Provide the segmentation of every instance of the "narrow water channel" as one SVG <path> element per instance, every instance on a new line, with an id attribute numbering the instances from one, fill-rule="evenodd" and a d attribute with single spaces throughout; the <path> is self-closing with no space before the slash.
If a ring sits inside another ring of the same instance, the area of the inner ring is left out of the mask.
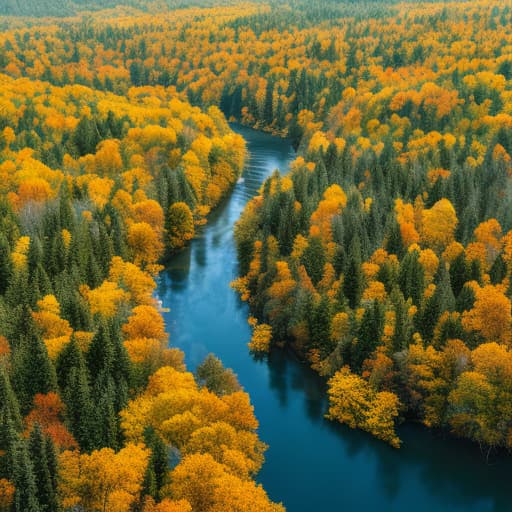
<path id="1" fill-rule="evenodd" d="M 486 464 L 478 448 L 471 444 L 443 437 L 414 425 L 406 425 L 399 430 L 404 447 L 395 450 L 365 434 L 324 420 L 326 405 L 324 384 L 316 374 L 289 354 L 277 351 L 267 360 L 256 361 L 246 347 L 252 333 L 247 323 L 248 310 L 228 285 L 237 275 L 236 252 L 233 237 L 233 226 L 248 200 L 256 193 L 262 181 L 277 168 L 285 171 L 294 154 L 287 141 L 234 124 L 234 129 L 246 139 L 250 154 L 241 184 L 237 184 L 232 194 L 211 216 L 208 224 L 186 250 L 174 257 L 160 279 L 158 293 L 163 305 L 171 310 L 165 318 L 172 345 L 185 350 L 188 368 L 193 370 L 211 351 L 237 373 L 241 383 L 250 394 L 260 426 L 260 436 L 270 447 L 266 454 L 266 462 L 258 478 L 273 500 L 283 502 L 289 512 L 352 511 L 405 512 L 512 512 L 512 458 L 499 457 Z"/>

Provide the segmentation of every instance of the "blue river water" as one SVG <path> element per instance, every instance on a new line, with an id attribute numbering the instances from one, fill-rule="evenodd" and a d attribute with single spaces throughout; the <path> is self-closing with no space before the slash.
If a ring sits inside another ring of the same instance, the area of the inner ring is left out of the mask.
<path id="1" fill-rule="evenodd" d="M 250 154 L 243 177 L 231 194 L 211 215 L 208 222 L 188 248 L 174 257 L 160 277 L 158 296 L 170 311 L 165 318 L 172 345 L 185 350 L 187 366 L 192 370 L 211 352 L 220 357 L 225 366 L 233 368 L 246 391 L 250 394 L 260 426 L 260 438 L 269 445 L 264 466 L 258 478 L 274 501 L 282 502 L 289 512 L 339 511 L 420 512 L 512 512 L 512 457 L 496 456 L 487 462 L 477 446 L 415 425 L 405 425 L 398 431 L 404 445 L 398 451 L 366 434 L 323 419 L 326 409 L 325 382 L 288 352 L 276 351 L 265 360 L 255 360 L 246 347 L 252 333 L 247 322 L 248 310 L 228 284 L 237 276 L 236 251 L 233 236 L 233 227 L 248 200 L 256 194 L 262 182 L 277 168 L 285 172 L 295 155 L 288 141 L 237 125 L 232 125 L 246 140 Z"/>

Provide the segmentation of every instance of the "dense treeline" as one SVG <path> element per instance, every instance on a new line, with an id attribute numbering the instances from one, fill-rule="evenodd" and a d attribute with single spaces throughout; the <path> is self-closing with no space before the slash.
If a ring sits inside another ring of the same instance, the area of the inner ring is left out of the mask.
<path id="1" fill-rule="evenodd" d="M 3 0 L 0 6 L 0 15 L 13 16 L 38 17 L 65 17 L 112 8 L 119 6 L 124 7 L 131 7 L 139 9 L 143 11 L 157 13 L 166 10 L 177 9 L 195 6 L 205 7 L 215 5 L 227 5 L 237 3 L 232 0 L 222 0 L 218 1 L 212 0 Z"/>
<path id="2" fill-rule="evenodd" d="M 315 369 L 329 378 L 330 417 L 366 430 L 398 447 L 400 442 L 393 429 L 397 416 L 418 419 L 428 426 L 447 428 L 488 448 L 511 447 L 512 415 L 509 407 L 512 397 L 512 318 L 511 309 L 512 235 L 511 200 L 512 148 L 511 59 L 506 46 L 511 39 L 510 8 L 482 2 L 475 4 L 430 5 L 360 24 L 351 35 L 345 54 L 344 89 L 321 88 L 307 81 L 295 100 L 306 97 L 297 118 L 301 154 L 287 177 L 273 176 L 245 211 L 236 229 L 242 277 L 234 284 L 253 309 L 255 330 L 251 346 L 254 350 L 268 350 L 269 344 L 289 344 L 307 358 Z M 486 46 L 477 46 L 473 41 L 478 29 L 485 33 Z M 310 47 L 312 52 L 330 51 L 330 41 Z M 427 47 L 418 41 L 437 41 Z M 297 130 L 292 117 L 290 130 Z"/>
<path id="3" fill-rule="evenodd" d="M 80 509 L 94 511 L 225 511 L 225 503 L 239 503 L 246 510 L 281 511 L 251 479 L 261 467 L 265 445 L 257 439 L 257 423 L 247 394 L 242 391 L 235 376 L 210 356 L 194 376 L 186 371 L 181 351 L 169 347 L 163 320 L 152 293 L 165 249 L 175 251 L 183 246 L 238 177 L 245 158 L 244 140 L 230 130 L 222 113 L 214 106 L 206 113 L 182 100 L 173 89 L 158 87 L 131 88 L 124 97 L 76 85 L 60 87 L 24 78 L 16 80 L 0 75 L 0 211 L 0 509 L 33 512 Z M 169 467 L 171 452 L 176 462 Z"/>
<path id="4" fill-rule="evenodd" d="M 255 423 L 232 417 L 223 392 L 210 393 L 182 370 L 177 352 L 164 350 L 156 310 L 147 302 L 163 245 L 178 250 L 234 181 L 242 162 L 243 144 L 230 133 L 218 108 L 205 114 L 176 98 L 181 95 L 204 110 L 216 104 L 227 117 L 290 137 L 301 153 L 287 176 L 274 175 L 247 208 L 236 229 L 242 277 L 235 284 L 254 312 L 252 349 L 290 345 L 329 379 L 330 417 L 368 431 L 398 447 L 394 428 L 397 417 L 418 419 L 429 426 L 447 428 L 484 446 L 511 447 L 512 425 L 512 8 L 489 0 L 400 4 L 392 1 L 255 3 L 199 10 L 185 9 L 156 17 L 118 7 L 112 20 L 100 13 L 81 20 L 48 21 L 44 28 L 10 29 L 0 34 L 0 64 L 5 108 L 0 111 L 3 217 L 0 263 L 7 416 L 36 418 L 53 413 L 51 425 L 67 440 L 58 450 L 81 445 L 57 458 L 69 479 L 60 485 L 57 496 L 95 511 L 98 490 L 80 496 L 81 478 L 72 467 L 84 465 L 92 475 L 107 458 L 115 474 L 128 458 L 154 463 L 167 442 L 186 455 L 203 439 L 210 455 L 190 460 L 186 456 L 173 472 L 172 485 L 157 470 L 144 478 L 165 491 L 148 495 L 187 500 L 182 510 L 222 510 L 221 504 L 237 500 L 227 488 L 264 511 L 264 498 L 248 479 L 261 465 L 261 448 L 253 436 Z M 24 479 L 32 479 L 24 453 L 31 446 L 9 451 L 17 467 L 28 469 L 4 476 L 7 500 Z M 201 491 L 187 487 L 187 475 L 203 471 L 211 480 Z M 30 363 L 47 372 L 44 382 L 32 382 Z M 77 410 L 93 411 L 86 423 L 78 421 Z M 132 504 L 141 492 L 135 483 Z"/>
<path id="5" fill-rule="evenodd" d="M 217 103 L 226 114 L 249 124 L 291 136 L 304 158 L 297 161 L 290 179 L 273 179 L 249 208 L 238 230 L 242 271 L 248 275 L 238 284 L 262 323 L 255 330 L 255 345 L 266 345 L 271 326 L 275 343 L 291 343 L 327 376 L 347 365 L 366 379 L 352 383 L 366 387 L 363 419 L 355 423 L 371 430 L 372 405 L 391 400 L 377 425 L 398 414 L 419 418 L 427 424 L 444 426 L 487 445 L 507 446 L 511 418 L 500 421 L 498 433 L 493 413 L 508 395 L 472 404 L 459 386 L 468 386 L 467 374 L 473 372 L 491 396 L 503 387 L 488 374 L 475 371 L 477 355 L 464 352 L 502 340 L 496 329 L 480 331 L 486 308 L 504 313 L 496 321 L 506 332 L 510 330 L 507 243 L 510 227 L 510 82 L 512 65 L 506 49 L 510 39 L 511 8 L 484 1 L 473 3 L 430 3 L 406 8 L 394 3 L 337 4 L 293 4 L 293 8 L 257 5 L 205 11 L 194 9 L 167 18 L 126 18 L 115 26 L 62 24 L 44 40 L 69 41 L 56 52 L 57 61 L 43 63 L 38 52 L 25 55 L 41 37 L 36 30 L 6 34 L 6 73 L 44 78 L 56 84 L 71 79 L 102 89 L 124 92 L 132 85 L 158 84 L 186 91 L 190 102 L 204 106 Z M 439 359 L 451 340 L 461 340 L 457 371 L 440 383 Z M 370 377 L 385 365 L 390 378 Z M 427 367 L 430 377 L 409 376 Z M 372 393 L 394 393 L 375 400 Z M 284 291 L 277 286 L 276 279 L 285 281 Z M 430 412 L 430 402 L 437 402 L 435 414 Z M 422 356 L 433 361 L 418 363 Z"/>

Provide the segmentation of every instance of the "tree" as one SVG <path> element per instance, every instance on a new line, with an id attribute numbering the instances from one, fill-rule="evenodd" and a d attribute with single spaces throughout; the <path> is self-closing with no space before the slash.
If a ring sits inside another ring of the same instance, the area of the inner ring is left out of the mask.
<path id="1" fill-rule="evenodd" d="M 45 394 L 56 390 L 56 378 L 55 369 L 49 358 L 46 346 L 35 331 L 35 327 L 31 319 L 29 324 L 25 326 L 25 333 L 22 337 L 13 359 L 13 364 L 14 386 L 20 401 L 20 405 L 22 412 L 26 414 L 30 410 L 34 396 L 39 393 Z"/>
<path id="2" fill-rule="evenodd" d="M 21 430 L 22 422 L 18 401 L 12 388 L 8 373 L 4 365 L 0 365 L 0 410 L 2 415 L 6 415 L 12 422 L 15 429 Z"/>
<path id="3" fill-rule="evenodd" d="M 431 209 L 423 211 L 422 226 L 421 236 L 424 241 L 437 251 L 441 251 L 454 240 L 455 231 L 458 221 L 454 207 L 449 200 L 443 198 L 433 205 Z"/>
<path id="4" fill-rule="evenodd" d="M 144 440 L 146 445 L 151 451 L 151 455 L 148 464 L 144 481 L 144 490 L 143 494 L 148 494 L 157 500 L 160 498 L 162 489 L 169 483 L 169 450 L 167 446 L 160 436 L 155 431 L 152 427 L 147 427 L 144 432 Z"/>
<path id="5" fill-rule="evenodd" d="M 499 287 L 488 285 L 482 288 L 476 287 L 476 299 L 473 307 L 470 311 L 464 312 L 462 319 L 462 324 L 464 328 L 471 331 L 475 331 L 482 335 L 486 341 L 496 341 L 507 344 L 512 343 L 512 331 L 511 333 L 512 320 L 511 301 L 503 292 Z"/>
<path id="6" fill-rule="evenodd" d="M 171 249 L 179 249 L 183 247 L 187 241 L 191 240 L 195 236 L 195 231 L 193 215 L 188 205 L 183 202 L 177 202 L 170 206 L 167 220 L 170 239 L 169 241 Z"/>
<path id="7" fill-rule="evenodd" d="M 32 462 L 29 457 L 28 451 L 24 441 L 19 440 L 15 449 L 13 465 L 12 471 L 13 475 L 12 481 L 15 488 L 14 501 L 14 508 L 16 511 L 37 512 L 44 510 L 38 500 L 38 489 L 36 484 L 33 466 Z"/>
<path id="8" fill-rule="evenodd" d="M 10 249 L 7 241 L 3 235 L 0 236 L 0 295 L 3 295 L 7 289 L 11 280 L 12 275 L 13 271 L 13 266 L 10 254 Z"/>
<path id="9" fill-rule="evenodd" d="M 58 509 L 57 498 L 57 489 L 55 485 L 57 479 L 57 475 L 51 473 L 54 469 L 51 465 L 47 451 L 51 449 L 48 443 L 49 438 L 45 438 L 38 424 L 35 424 L 30 434 L 28 446 L 31 461 L 34 468 L 34 474 L 37 491 L 37 498 L 39 502 L 41 511 L 54 511 Z"/>
<path id="10" fill-rule="evenodd" d="M 133 307 L 132 314 L 129 318 L 127 323 L 123 325 L 122 330 L 126 338 L 132 339 L 137 338 L 142 338 L 162 340 L 166 339 L 165 327 L 163 319 L 156 308 L 152 306 L 141 305 L 134 308 Z"/>
<path id="11" fill-rule="evenodd" d="M 76 451 L 65 451 L 60 458 L 60 472 L 62 501 L 64 507 L 80 506 L 88 510 L 129 512 L 133 504 L 139 497 L 150 454 L 149 450 L 143 446 L 129 443 L 123 449 L 116 453 L 110 448 L 94 451 L 90 454 L 81 454 Z"/>
<path id="12" fill-rule="evenodd" d="M 376 349 L 382 337 L 384 326 L 384 310 L 381 304 L 375 300 L 365 311 L 361 320 L 357 334 L 357 338 L 351 348 L 351 366 L 354 370 L 359 372 L 362 368 L 364 360 L 371 356 L 372 352 Z"/>
<path id="13" fill-rule="evenodd" d="M 25 422 L 30 433 L 36 424 L 42 430 L 43 434 L 51 440 L 58 448 L 72 448 L 77 446 L 77 443 L 64 424 L 64 404 L 58 394 L 52 392 L 45 395 L 41 394 L 36 394 L 33 401 L 34 407 L 26 417 Z"/>
<path id="14" fill-rule="evenodd" d="M 71 432 L 81 448 L 88 450 L 92 448 L 93 438 L 93 406 L 88 374 L 84 358 L 74 336 L 71 341 L 59 355 L 57 362 L 59 381 L 59 385 L 62 390 L 62 394 L 63 400 L 66 406 L 66 414 L 67 424 Z"/>
<path id="15" fill-rule="evenodd" d="M 329 381 L 328 393 L 329 397 L 329 409 L 327 417 L 345 424 L 352 428 L 360 428 L 368 432 L 398 448 L 401 443 L 395 433 L 395 419 L 398 415 L 399 400 L 397 396 L 389 392 L 382 392 L 378 393 L 372 389 L 368 383 L 360 377 L 350 372 L 349 368 L 345 367 L 335 374 Z"/>
<path id="16" fill-rule="evenodd" d="M 212 354 L 209 354 L 201 364 L 196 368 L 196 373 L 199 384 L 206 386 L 209 390 L 219 395 L 230 394 L 241 389 L 237 377 L 231 369 L 226 369 L 220 360 Z"/>
<path id="17" fill-rule="evenodd" d="M 133 253 L 134 264 L 141 266 L 152 265 L 156 263 L 162 254 L 163 246 L 158 233 L 147 222 L 141 222 L 130 225 L 128 232 L 128 243 Z"/>
<path id="18" fill-rule="evenodd" d="M 361 269 L 361 251 L 360 242 L 358 237 L 354 237 L 351 243 L 348 258 L 345 269 L 342 289 L 345 297 L 347 298 L 349 306 L 354 309 L 359 305 L 364 289 L 364 276 Z"/>
<path id="19" fill-rule="evenodd" d="M 423 294 L 425 285 L 424 280 L 424 271 L 423 267 L 419 262 L 419 254 L 417 250 L 412 250 L 407 253 L 400 264 L 398 279 L 398 282 L 405 299 L 411 298 L 414 304 L 420 304 Z"/>
<path id="20" fill-rule="evenodd" d="M 325 253 L 321 238 L 318 236 L 313 236 L 308 239 L 308 245 L 304 250 L 301 257 L 301 263 L 305 268 L 314 285 L 315 285 L 321 280 L 326 260 Z"/>
<path id="21" fill-rule="evenodd" d="M 180 499 L 186 499 L 192 506 L 192 510 L 207 510 L 213 512 L 220 512 L 224 510 L 255 512 L 283 512 L 283 506 L 271 503 L 262 488 L 250 481 L 244 481 L 230 474 L 226 466 L 217 462 L 208 454 L 194 454 L 185 457 L 172 473 L 172 483 L 170 487 L 173 497 Z"/>

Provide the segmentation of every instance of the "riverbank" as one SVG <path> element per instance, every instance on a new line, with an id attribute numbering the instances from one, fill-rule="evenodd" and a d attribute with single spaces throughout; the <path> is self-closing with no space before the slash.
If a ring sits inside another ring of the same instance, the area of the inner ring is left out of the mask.
<path id="1" fill-rule="evenodd" d="M 500 457 L 487 466 L 477 446 L 451 438 L 446 439 L 417 425 L 405 425 L 398 430 L 404 444 L 400 450 L 395 450 L 365 433 L 352 430 L 324 419 L 326 408 L 325 382 L 312 370 L 287 352 L 275 351 L 263 360 L 253 359 L 246 346 L 251 336 L 247 305 L 241 302 L 229 284 L 237 275 L 237 260 L 232 229 L 247 201 L 256 194 L 263 180 L 277 168 L 285 169 L 295 155 L 287 141 L 234 124 L 247 141 L 250 154 L 242 182 L 236 185 L 231 195 L 210 214 L 209 221 L 186 249 L 171 260 L 167 269 L 161 274 L 158 295 L 171 312 L 164 315 L 171 335 L 171 345 L 185 350 L 187 366 L 192 370 L 209 352 L 213 352 L 238 374 L 240 382 L 249 393 L 260 425 L 260 438 L 269 445 L 264 466 L 258 478 L 274 501 L 282 501 L 289 512 L 309 512 L 313 510 L 342 510 L 346 512 L 369 510 L 408 512 L 452 511 L 459 512 L 505 512 L 509 504 L 509 479 L 512 469 L 512 461 Z"/>

